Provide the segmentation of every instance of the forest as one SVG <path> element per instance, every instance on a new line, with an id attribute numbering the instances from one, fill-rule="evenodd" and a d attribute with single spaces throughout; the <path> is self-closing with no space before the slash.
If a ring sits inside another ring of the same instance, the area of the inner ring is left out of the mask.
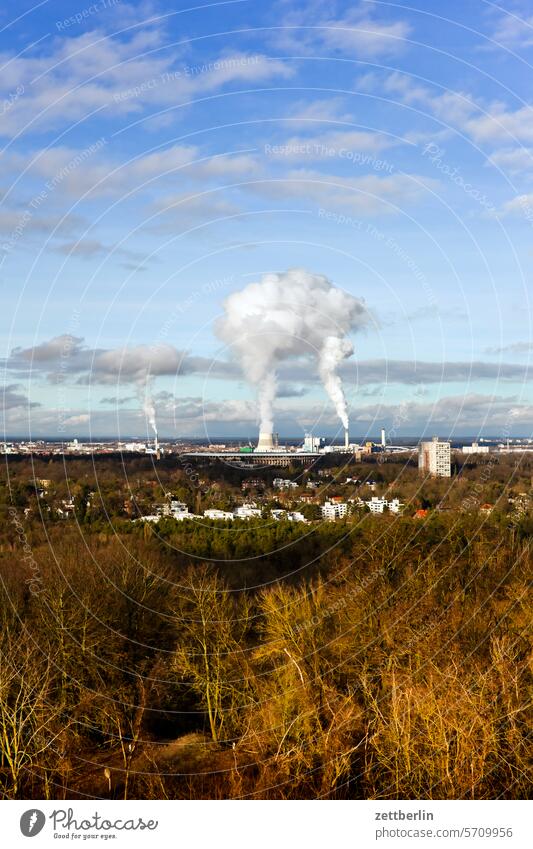
<path id="1" fill-rule="evenodd" d="M 392 486 L 413 507 L 447 505 L 419 520 L 410 509 L 398 516 L 360 513 L 341 521 L 300 525 L 256 519 L 231 523 L 162 520 L 154 525 L 130 521 L 123 506 L 135 482 L 138 499 L 160 498 L 167 490 L 190 503 L 217 504 L 239 496 L 242 480 L 232 472 L 224 482 L 205 479 L 203 491 L 170 467 L 155 481 L 152 467 L 131 466 L 126 487 L 123 466 L 110 459 L 99 470 L 88 460 L 55 466 L 24 460 L 5 468 L 0 490 L 0 655 L 0 793 L 3 798 L 311 799 L 518 799 L 527 797 L 531 787 L 531 573 L 533 520 L 528 506 L 512 511 L 513 502 L 531 489 L 531 469 L 495 468 L 476 490 L 483 469 L 470 466 L 452 482 L 415 483 L 415 471 L 390 465 L 357 470 L 385 488 Z M 496 508 L 487 515 L 465 501 L 472 488 L 481 499 L 491 496 Z M 71 517 L 58 520 L 54 504 L 69 493 L 74 505 Z"/>

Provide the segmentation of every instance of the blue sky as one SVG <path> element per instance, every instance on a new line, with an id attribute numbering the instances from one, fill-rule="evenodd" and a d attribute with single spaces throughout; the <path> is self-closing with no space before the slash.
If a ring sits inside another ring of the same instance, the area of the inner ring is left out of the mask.
<path id="1" fill-rule="evenodd" d="M 4 433 L 61 436 L 148 433 L 142 398 L 147 389 L 153 394 L 160 431 L 169 436 L 254 434 L 258 418 L 254 392 L 214 330 L 226 297 L 266 273 L 303 267 L 366 301 L 372 320 L 367 330 L 353 337 L 356 355 L 342 366 L 354 435 L 376 434 L 383 425 L 393 434 L 531 434 L 533 417 L 530 289 L 533 240 L 533 108 L 531 104 L 533 13 L 529 3 L 451 2 L 440 17 L 435 3 L 311 2 L 245 0 L 198 5 L 100 0 L 93 2 L 4 3 L 0 12 L 0 277 L 3 307 L 0 317 L 4 364 Z M 310 361 L 298 359 L 280 368 L 276 423 L 281 434 L 337 433 L 338 423 Z"/>

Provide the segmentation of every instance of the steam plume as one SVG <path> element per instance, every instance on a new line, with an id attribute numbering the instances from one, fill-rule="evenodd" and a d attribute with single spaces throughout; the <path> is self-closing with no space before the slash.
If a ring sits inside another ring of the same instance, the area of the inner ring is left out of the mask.
<path id="1" fill-rule="evenodd" d="M 134 384 L 141 408 L 156 436 L 158 432 L 157 429 L 155 407 L 153 399 L 153 392 L 155 376 L 163 374 L 180 373 L 183 368 L 183 354 L 170 345 L 164 344 L 152 345 L 141 345 L 116 349 L 102 352 L 95 359 L 93 370 L 100 381 L 124 381 Z"/>
<path id="2" fill-rule="evenodd" d="M 352 343 L 346 338 L 346 333 L 362 328 L 368 321 L 368 314 L 363 301 L 336 287 L 324 276 L 311 273 L 301 269 L 293 269 L 286 272 L 264 275 L 260 282 L 250 284 L 240 291 L 231 295 L 225 302 L 225 315 L 218 321 L 217 332 L 238 356 L 247 379 L 257 388 L 261 432 L 273 432 L 273 410 L 277 388 L 276 370 L 278 365 L 288 359 L 313 354 L 317 358 L 319 375 L 344 427 L 348 428 L 348 411 L 340 377 L 336 372 L 340 362 L 353 353 Z"/>
<path id="3" fill-rule="evenodd" d="M 139 396 L 143 411 L 156 436 L 158 435 L 155 413 L 155 408 L 152 389 L 153 389 L 153 380 L 150 375 L 146 375 L 139 384 Z"/>
<path id="4" fill-rule="evenodd" d="M 349 340 L 332 336 L 327 336 L 319 353 L 319 373 L 324 386 L 335 408 L 345 430 L 348 430 L 348 414 L 347 405 L 341 379 L 336 370 L 342 361 L 353 353 L 353 347 Z"/>

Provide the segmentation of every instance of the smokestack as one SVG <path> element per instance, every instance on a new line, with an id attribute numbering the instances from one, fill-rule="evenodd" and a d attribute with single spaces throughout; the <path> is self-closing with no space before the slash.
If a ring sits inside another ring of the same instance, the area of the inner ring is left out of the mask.
<path id="1" fill-rule="evenodd" d="M 353 355 L 353 346 L 347 335 L 369 324 L 369 315 L 363 301 L 334 286 L 326 277 L 299 269 L 292 269 L 284 273 L 264 274 L 260 281 L 248 284 L 243 290 L 231 294 L 224 303 L 224 315 L 216 324 L 217 333 L 239 358 L 244 375 L 257 391 L 261 433 L 271 434 L 274 427 L 274 407 L 278 390 L 277 371 L 282 364 L 299 357 L 309 357 L 311 350 L 315 352 L 319 374 L 325 389 L 333 404 L 343 427 L 348 427 L 348 412 L 339 369 L 344 360 Z"/>
<path id="2" fill-rule="evenodd" d="M 344 434 L 345 442 L 345 449 L 348 450 L 349 448 L 349 433 L 348 428 L 345 428 Z"/>
<path id="3" fill-rule="evenodd" d="M 274 438 L 272 433 L 270 432 L 261 431 L 259 434 L 259 438 L 256 451 L 272 451 L 274 448 Z"/>
<path id="4" fill-rule="evenodd" d="M 381 444 L 382 448 L 385 448 L 386 446 L 386 437 L 385 430 L 383 427 L 381 430 Z"/>
<path id="5" fill-rule="evenodd" d="M 160 454 L 158 436 L 157 431 L 156 433 L 154 443 L 155 453 L 158 460 L 160 459 Z"/>

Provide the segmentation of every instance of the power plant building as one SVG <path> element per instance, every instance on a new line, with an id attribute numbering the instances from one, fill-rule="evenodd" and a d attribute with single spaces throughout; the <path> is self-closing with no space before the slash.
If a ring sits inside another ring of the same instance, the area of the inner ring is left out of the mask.
<path id="1" fill-rule="evenodd" d="M 306 434 L 304 438 L 303 447 L 303 451 L 308 452 L 316 452 L 320 449 L 323 444 L 324 440 L 320 437 L 316 437 L 310 434 Z"/>
<path id="2" fill-rule="evenodd" d="M 438 477 L 451 477 L 451 446 L 449 442 L 440 441 L 436 436 L 430 441 L 424 441 L 419 444 L 418 453 L 418 465 L 419 471 Z"/>

